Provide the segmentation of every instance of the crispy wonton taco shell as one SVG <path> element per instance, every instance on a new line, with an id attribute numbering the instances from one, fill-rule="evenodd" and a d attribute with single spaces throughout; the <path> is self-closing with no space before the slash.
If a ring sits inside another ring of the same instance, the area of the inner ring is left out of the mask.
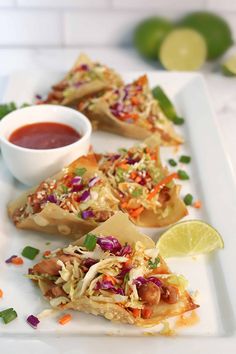
<path id="1" fill-rule="evenodd" d="M 74 236 L 78 238 L 87 232 L 98 226 L 98 223 L 92 220 L 84 220 L 69 212 L 52 203 L 48 203 L 41 212 L 29 216 L 16 223 L 16 227 L 22 229 L 29 229 L 51 234 L 60 234 L 64 236 Z M 92 175 L 97 171 L 97 162 L 93 154 L 85 156 L 82 156 L 71 164 L 68 169 L 72 171 L 77 168 L 84 167 L 87 169 L 87 173 Z M 16 212 L 17 214 L 17 210 L 26 204 L 28 195 L 34 192 L 39 187 L 37 186 L 27 191 L 14 201 L 9 203 L 8 208 L 8 214 L 13 221 Z M 64 173 L 62 171 L 49 179 L 60 179 Z"/>
<path id="2" fill-rule="evenodd" d="M 143 327 L 151 327 L 156 325 L 165 319 L 170 317 L 175 316 L 194 309 L 198 307 L 193 301 L 187 291 L 181 295 L 178 303 L 170 305 L 162 301 L 155 307 L 153 308 L 155 316 L 149 319 L 134 318 L 131 313 L 125 310 L 122 306 L 112 303 L 95 301 L 84 295 L 76 301 L 68 303 L 62 307 L 65 309 L 73 309 L 95 315 L 99 315 L 115 322 L 132 324 Z M 152 239 L 138 231 L 125 214 L 118 212 L 108 220 L 91 232 L 94 234 L 107 236 L 111 235 L 115 237 L 123 244 L 126 242 L 132 245 L 139 241 L 147 248 L 154 248 L 155 244 Z M 49 287 L 47 281 L 39 280 L 39 286 L 43 294 L 45 294 Z M 81 245 L 83 242 L 83 238 L 73 244 Z M 169 273 L 169 270 L 162 258 L 161 261 L 166 267 L 166 272 Z"/>

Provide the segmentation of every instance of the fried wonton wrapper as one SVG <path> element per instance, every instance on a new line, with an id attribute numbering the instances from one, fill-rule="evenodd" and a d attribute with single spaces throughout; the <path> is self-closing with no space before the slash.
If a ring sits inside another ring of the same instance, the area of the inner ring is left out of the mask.
<path id="1" fill-rule="evenodd" d="M 13 221 L 17 228 L 35 230 L 53 234 L 60 234 L 66 236 L 74 236 L 78 237 L 89 231 L 114 214 L 118 209 L 118 201 L 113 195 L 109 184 L 105 176 L 98 169 L 97 162 L 93 154 L 85 156 L 82 156 L 56 175 L 44 181 L 38 186 L 29 190 L 24 193 L 17 199 L 9 204 L 8 209 L 9 216 Z"/>
<path id="2" fill-rule="evenodd" d="M 147 227 L 161 227 L 170 225 L 187 215 L 187 210 L 185 205 L 179 196 L 180 186 L 175 184 L 173 180 L 179 177 L 176 173 L 169 173 L 167 169 L 162 166 L 159 151 L 159 139 L 154 135 L 141 144 L 127 149 L 120 149 L 118 153 L 97 155 L 99 167 L 107 176 L 116 196 L 120 201 L 120 207 L 124 212 L 128 213 L 131 220 L 137 225 Z"/>
<path id="3" fill-rule="evenodd" d="M 146 327 L 157 325 L 161 321 L 167 318 L 185 313 L 198 307 L 194 302 L 186 289 L 187 281 L 183 276 L 171 273 L 165 262 L 159 254 L 154 242 L 148 237 L 140 233 L 122 212 L 118 212 L 112 217 L 85 237 L 63 249 L 57 250 L 47 258 L 36 264 L 29 272 L 29 277 L 37 282 L 44 296 L 53 307 L 61 310 L 72 309 L 96 315 L 100 315 L 112 321 Z"/>
<path id="4" fill-rule="evenodd" d="M 41 103 L 61 104 L 62 105 L 73 106 L 77 104 L 80 100 L 88 95 L 92 95 L 96 93 L 104 91 L 109 88 L 114 86 L 116 87 L 122 84 L 122 80 L 118 73 L 104 65 L 97 62 L 93 62 L 87 55 L 81 54 L 77 60 L 73 67 L 68 73 L 63 80 L 53 86 L 51 91 L 45 100 L 41 101 Z"/>
<path id="5" fill-rule="evenodd" d="M 148 79 L 146 74 L 130 84 L 124 85 L 120 87 L 115 87 L 105 92 L 105 94 L 96 98 L 86 99 L 80 102 L 78 109 L 86 114 L 92 122 L 95 122 L 99 129 L 103 130 L 131 138 L 143 140 L 153 134 L 159 135 L 161 145 L 171 146 L 180 144 L 184 141 L 177 135 L 174 129 L 173 123 L 167 118 L 161 109 L 158 102 L 153 96 L 149 86 Z"/>

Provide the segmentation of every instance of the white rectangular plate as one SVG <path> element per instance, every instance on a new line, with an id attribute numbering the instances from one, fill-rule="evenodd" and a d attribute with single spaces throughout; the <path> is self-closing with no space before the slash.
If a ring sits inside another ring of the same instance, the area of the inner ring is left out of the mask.
<path id="1" fill-rule="evenodd" d="M 203 80 L 199 74 L 187 74 L 150 72 L 148 75 L 152 86 L 160 84 L 175 102 L 179 112 L 185 119 L 186 123 L 179 130 L 185 140 L 184 146 L 178 151 L 172 148 L 163 148 L 161 152 L 163 163 L 171 156 L 177 159 L 183 153 L 192 156 L 192 164 L 181 166 L 190 174 L 190 182 L 183 181 L 181 195 L 191 192 L 195 198 L 202 201 L 203 207 L 200 211 L 190 207 L 187 219 L 201 219 L 211 224 L 219 230 L 225 240 L 225 249 L 209 256 L 181 259 L 172 259 L 167 262 L 173 271 L 185 275 L 189 282 L 189 290 L 199 292 L 196 301 L 201 306 L 197 313 L 200 320 L 195 326 L 178 329 L 178 335 L 170 338 L 157 335 L 160 326 L 150 329 L 133 328 L 132 326 L 114 324 L 102 318 L 80 313 L 73 313 L 73 320 L 64 327 L 57 323 L 58 313 L 41 321 L 39 328 L 35 332 L 26 322 L 26 317 L 30 314 L 36 314 L 49 307 L 35 286 L 24 275 L 33 262 L 25 260 L 24 266 L 16 267 L 5 264 L 4 260 L 13 254 L 19 254 L 25 245 L 32 245 L 43 251 L 47 249 L 54 249 L 67 243 L 65 240 L 29 231 L 17 230 L 8 219 L 6 212 L 6 204 L 26 188 L 11 177 L 2 161 L 0 172 L 0 188 L 1 192 L 0 207 L 0 286 L 4 291 L 4 297 L 0 301 L 0 309 L 13 306 L 18 314 L 18 319 L 7 325 L 0 324 L 1 353 L 12 352 L 24 353 L 32 351 L 49 354 L 61 352 L 66 353 L 103 353 L 110 351 L 114 353 L 130 352 L 143 353 L 172 353 L 181 354 L 188 353 L 191 345 L 191 353 L 198 353 L 202 350 L 206 353 L 220 353 L 225 350 L 232 354 L 236 348 L 235 325 L 235 302 L 236 288 L 235 273 L 236 265 L 235 256 L 236 240 L 234 234 L 236 227 L 236 195 L 234 182 L 219 137 Z M 3 101 L 32 102 L 36 93 L 46 93 L 50 86 L 61 77 L 61 73 L 35 72 L 16 73 L 10 77 Z M 95 132 L 92 137 L 92 143 L 95 151 L 115 151 L 118 147 L 130 147 L 136 141 L 103 132 Z M 145 233 L 156 239 L 163 230 L 145 229 Z M 128 82 L 143 73 L 124 73 L 124 79 Z M 50 246 L 46 245 L 47 240 L 51 242 Z"/>

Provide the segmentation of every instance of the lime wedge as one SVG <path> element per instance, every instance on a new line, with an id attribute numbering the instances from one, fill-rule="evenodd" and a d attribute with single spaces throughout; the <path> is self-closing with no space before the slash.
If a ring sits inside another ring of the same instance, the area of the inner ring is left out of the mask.
<path id="1" fill-rule="evenodd" d="M 159 240 L 157 245 L 160 253 L 163 257 L 175 257 L 192 256 L 200 254 L 205 254 L 213 251 L 219 248 L 223 248 L 224 244 L 222 238 L 218 232 L 214 228 L 208 224 L 202 221 L 196 220 L 191 220 L 176 224 L 170 228 L 163 234 Z"/>
<path id="2" fill-rule="evenodd" d="M 207 50 L 206 43 L 203 36 L 196 31 L 191 29 L 176 29 L 172 31 L 167 35 L 162 43 L 160 50 L 160 61 L 163 66 L 168 70 L 190 71 L 199 69 L 202 66 L 206 59 L 207 54 Z"/>
<path id="3" fill-rule="evenodd" d="M 235 55 L 231 57 L 223 63 L 222 67 L 222 71 L 224 75 L 229 76 L 236 76 L 236 55 Z"/>

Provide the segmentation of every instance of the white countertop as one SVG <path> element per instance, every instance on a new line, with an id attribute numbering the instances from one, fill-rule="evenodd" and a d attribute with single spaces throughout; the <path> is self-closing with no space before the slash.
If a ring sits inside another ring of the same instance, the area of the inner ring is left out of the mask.
<path id="1" fill-rule="evenodd" d="M 0 49 L 0 98 L 7 84 L 7 77 L 15 71 L 28 69 L 41 70 L 64 71 L 69 69 L 80 52 L 85 52 L 93 58 L 103 62 L 121 71 L 133 71 L 137 70 L 141 71 L 161 69 L 158 65 L 154 65 L 145 61 L 137 55 L 133 49 L 125 48 L 94 47 L 90 48 L 85 47 L 79 48 L 62 49 L 54 48 L 30 49 Z M 208 64 L 203 68 L 202 72 L 206 80 L 212 101 L 212 105 L 216 115 L 216 121 L 220 131 L 223 144 L 227 156 L 231 165 L 234 174 L 236 175 L 236 82 L 236 78 L 227 78 L 222 76 L 217 70 L 217 64 Z"/>

